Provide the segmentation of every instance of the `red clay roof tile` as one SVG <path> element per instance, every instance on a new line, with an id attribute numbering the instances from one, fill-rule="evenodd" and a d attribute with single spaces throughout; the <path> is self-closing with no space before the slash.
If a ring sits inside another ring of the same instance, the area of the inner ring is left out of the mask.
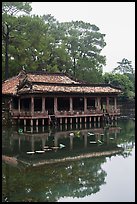
<path id="1" fill-rule="evenodd" d="M 112 87 L 107 85 L 95 85 L 83 84 L 78 81 L 74 80 L 68 76 L 64 74 L 60 73 L 48 74 L 50 73 L 31 73 L 27 72 L 29 73 L 23 74 L 19 73 L 19 75 L 11 78 L 3 82 L 2 87 L 2 94 L 9 94 L 16 95 L 17 93 L 21 94 L 22 93 L 51 93 L 56 92 L 56 93 L 60 92 L 69 93 L 117 93 L 117 94 L 121 92 L 121 90 Z M 22 86 L 18 90 L 18 86 L 20 82 L 23 83 L 23 79 L 27 79 L 25 83 L 29 82 L 31 85 L 32 83 L 31 88 Z"/>

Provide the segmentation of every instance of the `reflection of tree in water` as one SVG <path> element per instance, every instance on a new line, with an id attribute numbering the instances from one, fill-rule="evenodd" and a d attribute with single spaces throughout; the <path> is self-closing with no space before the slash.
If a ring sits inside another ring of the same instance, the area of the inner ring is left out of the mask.
<path id="1" fill-rule="evenodd" d="M 120 137 L 120 138 L 124 140 L 125 141 L 126 139 L 127 142 L 132 141 L 133 141 L 133 139 L 135 135 L 135 122 L 131 120 L 126 120 L 118 122 L 120 123 L 121 130 Z"/>
<path id="2" fill-rule="evenodd" d="M 33 169 L 29 167 L 29 168 L 23 170 L 19 170 L 10 166 L 9 165 L 10 170 L 7 173 L 10 174 L 10 180 L 8 180 L 10 188 L 11 193 L 10 194 L 10 198 L 9 202 L 12 201 L 16 201 L 20 202 L 29 200 L 34 202 L 41 201 L 52 201 L 52 202 L 56 201 L 61 197 L 67 196 L 76 197 L 83 197 L 99 191 L 101 185 L 105 184 L 106 172 L 101 168 L 101 164 L 105 162 L 105 157 L 101 157 L 99 158 L 90 158 L 61 164 L 57 164 L 47 165 Z M 3 176 L 7 176 L 4 168 Z M 5 191 L 5 182 L 3 182 L 3 188 Z"/>
<path id="3" fill-rule="evenodd" d="M 125 158 L 132 155 L 131 152 L 135 145 L 135 122 L 131 120 L 125 120 L 123 121 L 118 122 L 120 123 L 121 131 L 119 135 L 119 138 L 117 139 L 117 143 L 120 144 L 121 147 L 124 148 L 124 151 L 120 154 Z"/>
<path id="4" fill-rule="evenodd" d="M 106 161 L 104 157 L 99 157 L 97 158 L 92 158 L 76 160 L 72 162 L 54 164 L 50 164 L 33 168 L 18 169 L 3 163 L 3 170 L 2 174 L 3 180 L 3 185 L 2 187 L 4 196 L 9 202 L 13 201 L 20 202 L 44 202 L 48 201 L 52 202 L 57 201 L 61 197 L 83 197 L 88 195 L 93 194 L 99 191 L 101 185 L 105 184 L 106 172 L 100 166 Z M 135 123 L 132 121 L 121 121 L 118 125 L 122 128 L 121 131 L 116 138 L 116 143 L 121 145 L 122 144 L 125 150 L 128 148 L 132 149 L 134 145 L 135 135 Z M 13 141 L 8 139 L 8 136 L 4 138 L 3 143 L 4 147 L 8 146 L 13 146 Z M 129 151 L 128 154 L 126 152 L 126 156 L 129 156 Z M 115 140 L 110 140 L 111 143 Z M 125 158 L 125 151 L 123 155 Z M 11 151 L 10 147 L 8 151 Z M 111 137 L 112 135 L 108 136 Z"/>

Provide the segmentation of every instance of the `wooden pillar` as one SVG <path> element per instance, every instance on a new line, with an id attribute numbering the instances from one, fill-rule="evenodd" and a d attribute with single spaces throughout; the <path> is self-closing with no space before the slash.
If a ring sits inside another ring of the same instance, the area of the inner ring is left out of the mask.
<path id="1" fill-rule="evenodd" d="M 26 126 L 26 119 L 24 119 L 24 126 Z"/>
<path id="2" fill-rule="evenodd" d="M 31 114 L 33 117 L 34 113 L 34 98 L 35 97 L 31 96 Z"/>
<path id="3" fill-rule="evenodd" d="M 94 122 L 96 122 L 96 116 L 94 116 Z"/>
<path id="4" fill-rule="evenodd" d="M 33 126 L 29 127 L 31 128 L 31 133 L 33 133 Z"/>
<path id="5" fill-rule="evenodd" d="M 88 98 L 84 97 L 84 113 L 88 112 L 87 111 L 87 99 Z"/>
<path id="6" fill-rule="evenodd" d="M 98 104 L 97 98 L 95 96 L 95 108 L 97 108 Z"/>
<path id="7" fill-rule="evenodd" d="M 62 118 L 60 118 L 60 124 L 62 124 Z"/>
<path id="8" fill-rule="evenodd" d="M 46 112 L 45 111 L 45 97 L 42 97 L 42 113 Z"/>
<path id="9" fill-rule="evenodd" d="M 101 126 L 100 120 L 98 123 L 98 128 L 102 127 Z"/>
<path id="10" fill-rule="evenodd" d="M 51 120 L 49 116 L 48 121 L 48 125 L 50 125 Z"/>
<path id="11" fill-rule="evenodd" d="M 117 99 L 118 98 L 114 97 L 114 108 L 116 111 L 117 107 Z"/>
<path id="12" fill-rule="evenodd" d="M 38 132 L 39 128 L 38 130 L 38 126 L 36 126 L 36 132 Z"/>
<path id="13" fill-rule="evenodd" d="M 72 124 L 72 118 L 70 118 L 70 124 Z"/>
<path id="14" fill-rule="evenodd" d="M 62 132 L 63 127 L 64 126 L 60 125 L 60 129 Z"/>
<path id="15" fill-rule="evenodd" d="M 89 125 L 90 129 L 92 125 L 90 122 Z"/>
<path id="16" fill-rule="evenodd" d="M 26 126 L 24 126 L 24 132 L 26 132 Z"/>
<path id="17" fill-rule="evenodd" d="M 106 110 L 109 111 L 109 97 L 106 97 Z"/>
<path id="18" fill-rule="evenodd" d="M 36 119 L 36 126 L 38 126 L 38 119 Z"/>
<path id="19" fill-rule="evenodd" d="M 44 126 L 44 117 L 42 120 L 42 126 Z"/>
<path id="20" fill-rule="evenodd" d="M 33 119 L 31 119 L 31 120 L 30 123 L 31 121 L 31 126 L 33 126 Z"/>
<path id="21" fill-rule="evenodd" d="M 57 112 L 57 97 L 54 97 L 54 114 L 58 113 Z"/>
<path id="22" fill-rule="evenodd" d="M 42 132 L 44 132 L 44 124 L 42 127 Z"/>
<path id="23" fill-rule="evenodd" d="M 65 130 L 67 130 L 67 124 L 65 124 Z"/>
<path id="24" fill-rule="evenodd" d="M 97 109 L 100 110 L 101 110 L 100 97 L 97 97 L 97 102 L 98 106 Z"/>
<path id="25" fill-rule="evenodd" d="M 70 113 L 73 113 L 73 100 L 71 96 L 70 99 Z"/>

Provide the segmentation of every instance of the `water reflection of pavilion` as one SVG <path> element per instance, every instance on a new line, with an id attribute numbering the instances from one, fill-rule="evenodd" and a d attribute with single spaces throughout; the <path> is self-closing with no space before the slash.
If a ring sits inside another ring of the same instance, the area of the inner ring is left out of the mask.
<path id="1" fill-rule="evenodd" d="M 74 143 L 77 138 L 79 138 L 82 143 L 83 140 L 83 147 L 87 147 L 89 142 L 93 141 L 93 143 L 96 142 L 97 144 L 98 140 L 99 140 L 106 144 L 108 144 L 111 139 L 112 141 L 112 138 L 115 142 L 117 138 L 117 134 L 120 133 L 121 128 L 119 127 L 110 127 L 106 130 L 105 128 L 95 128 L 89 129 L 75 130 L 61 131 L 51 132 L 53 131 L 45 132 L 36 132 L 34 133 L 26 132 L 22 134 L 15 132 L 12 135 L 11 140 L 18 140 L 19 150 L 21 147 L 21 141 L 28 141 L 31 143 L 31 147 L 30 151 L 35 151 L 35 143 L 36 143 L 40 141 L 41 143 L 41 147 L 43 150 L 45 146 L 54 147 L 58 147 L 61 141 L 66 143 L 67 140 L 69 140 L 69 142 L 67 142 L 67 148 L 69 144 L 69 146 L 71 150 L 74 146 Z M 113 138 L 109 136 L 112 135 L 113 133 Z M 50 142 L 53 141 L 52 143 Z M 89 137 L 89 141 L 88 139 Z"/>
<path id="2" fill-rule="evenodd" d="M 56 131 L 53 130 L 41 132 L 34 131 L 33 133 L 27 132 L 20 134 L 14 131 L 12 135 L 10 131 L 6 130 L 3 139 L 3 148 L 7 148 L 7 157 L 10 149 L 14 158 L 20 150 L 21 155 L 16 158 L 20 160 L 22 154 L 26 156 L 23 161 L 33 161 L 30 159 L 35 159 L 35 156 L 38 156 L 34 164 L 38 165 L 41 158 L 46 159 L 52 155 L 55 161 L 56 155 L 60 154 L 62 157 L 69 156 L 71 158 L 75 156 L 76 160 L 62 163 L 55 163 L 36 167 L 30 166 L 19 165 L 18 160 L 9 160 L 13 163 L 20 168 L 16 168 L 2 162 L 2 190 L 3 188 L 2 196 L 3 202 L 53 202 L 57 201 L 61 203 L 60 198 L 66 197 L 81 198 L 99 192 L 102 185 L 106 184 L 106 177 L 107 173 L 101 165 L 107 162 L 107 157 L 111 158 L 114 155 L 118 157 L 121 156 L 125 157 L 124 153 L 126 148 L 133 148 L 135 144 L 134 127 L 129 126 L 125 132 L 125 127 L 128 127 L 126 121 L 121 129 L 118 127 L 96 128 L 87 128 Z M 58 138 L 58 144 L 64 141 L 68 141 L 68 146 L 56 151 L 50 151 L 43 154 L 26 155 L 27 148 L 31 149 L 31 145 L 32 137 L 34 140 L 34 148 L 42 147 L 42 138 L 46 137 L 46 144 L 50 141 L 53 146 L 55 134 Z M 108 135 L 108 140 L 101 145 L 89 143 L 94 136 L 87 133 L 100 134 L 101 139 L 106 139 Z M 70 133 L 75 133 L 73 140 L 73 147 L 70 151 Z M 84 148 L 84 136 L 81 135 L 88 135 L 87 138 L 87 147 Z M 121 160 L 118 159 L 119 163 L 117 163 L 116 168 L 121 164 Z M 80 130 L 80 138 L 76 133 Z M 85 158 L 80 159 L 81 153 Z M 94 156 L 94 158 L 89 158 L 85 156 Z M 117 148 L 120 145 L 124 149 Z M 117 149 L 120 153 L 116 154 Z M 47 159 L 47 161 L 51 161 L 51 159 Z"/>
<path id="3" fill-rule="evenodd" d="M 32 154 L 34 159 L 50 160 L 59 159 L 55 161 L 61 161 L 61 159 L 69 157 L 69 160 L 76 159 L 84 157 L 93 157 L 105 155 L 109 155 L 120 152 L 124 148 L 117 147 L 117 137 L 120 132 L 121 128 L 116 126 L 114 127 L 111 126 L 106 128 L 96 128 L 98 127 L 93 128 L 77 129 L 61 130 L 55 131 L 55 129 L 48 131 L 42 132 L 33 131 L 35 132 L 25 132 L 19 133 L 15 131 L 11 134 L 10 141 L 10 146 L 6 148 L 11 150 L 11 156 L 18 155 L 18 158 L 32 159 Z M 4 149 L 3 153 L 6 155 L 6 151 Z M 48 162 L 50 161 L 46 161 L 46 163 Z"/>

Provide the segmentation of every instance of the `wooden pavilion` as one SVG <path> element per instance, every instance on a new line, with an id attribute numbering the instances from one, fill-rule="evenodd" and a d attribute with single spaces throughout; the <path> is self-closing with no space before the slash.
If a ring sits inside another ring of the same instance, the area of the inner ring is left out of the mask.
<path id="1" fill-rule="evenodd" d="M 120 88 L 115 87 L 110 84 L 93 84 L 79 81 L 73 78 L 66 74 L 62 73 L 49 73 L 42 71 L 29 72 L 22 70 L 18 75 L 13 77 L 6 80 L 2 84 L 2 96 L 3 104 L 7 104 L 12 120 L 20 124 L 34 126 L 44 125 L 57 124 L 68 124 L 86 122 L 99 122 L 103 120 L 107 117 L 111 120 L 116 120 L 118 115 L 120 114 L 120 110 L 117 107 L 117 97 L 121 92 Z"/>

